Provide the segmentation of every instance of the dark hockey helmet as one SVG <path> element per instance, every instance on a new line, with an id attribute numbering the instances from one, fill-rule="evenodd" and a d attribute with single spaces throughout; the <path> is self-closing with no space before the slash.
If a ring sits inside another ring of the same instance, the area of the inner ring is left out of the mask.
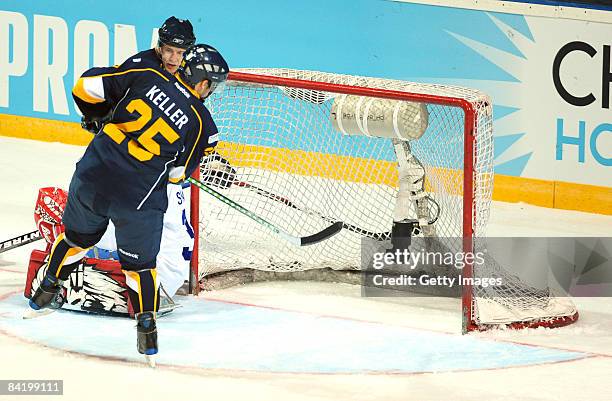
<path id="1" fill-rule="evenodd" d="M 227 63 L 218 51 L 211 46 L 204 44 L 198 44 L 188 48 L 184 54 L 182 63 L 178 70 L 182 79 L 192 87 L 204 80 L 208 80 L 210 85 L 210 95 L 222 84 L 226 81 L 229 71 L 229 67 Z"/>
<path id="2" fill-rule="evenodd" d="M 189 20 L 179 19 L 173 16 L 165 21 L 158 31 L 158 46 L 164 45 L 163 44 L 180 48 L 185 49 L 195 43 L 195 36 L 193 32 L 193 27 Z"/>

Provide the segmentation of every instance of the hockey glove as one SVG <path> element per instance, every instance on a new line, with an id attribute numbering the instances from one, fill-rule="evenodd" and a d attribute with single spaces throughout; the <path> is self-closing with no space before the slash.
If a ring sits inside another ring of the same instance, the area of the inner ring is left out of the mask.
<path id="1" fill-rule="evenodd" d="M 102 129 L 106 121 L 100 120 L 102 119 L 88 117 L 84 115 L 83 116 L 81 120 L 81 127 L 86 130 L 94 134 L 95 135 Z"/>

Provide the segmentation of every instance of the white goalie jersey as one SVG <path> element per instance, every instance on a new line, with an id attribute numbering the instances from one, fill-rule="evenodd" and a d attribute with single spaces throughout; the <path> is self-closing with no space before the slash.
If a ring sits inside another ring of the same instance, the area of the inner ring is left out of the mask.
<path id="1" fill-rule="evenodd" d="M 172 297 L 189 277 L 189 267 L 194 241 L 194 232 L 189 221 L 189 201 L 190 191 L 189 184 L 185 183 L 183 185 L 177 184 L 171 184 L 167 185 L 168 207 L 164 217 L 163 229 L 156 267 L 158 280 L 168 294 Z M 102 259 L 117 258 L 116 254 L 117 248 L 115 237 L 115 226 L 110 222 L 107 231 L 99 242 L 90 252 L 89 256 Z"/>

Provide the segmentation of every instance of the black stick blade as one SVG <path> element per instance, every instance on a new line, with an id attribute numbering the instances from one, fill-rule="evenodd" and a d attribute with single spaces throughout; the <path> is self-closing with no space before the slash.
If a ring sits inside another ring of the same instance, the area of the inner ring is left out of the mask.
<path id="1" fill-rule="evenodd" d="M 341 231 L 343 227 L 343 222 L 338 221 L 321 231 L 315 234 L 308 236 L 300 238 L 301 242 L 300 246 L 312 245 L 327 239 Z"/>

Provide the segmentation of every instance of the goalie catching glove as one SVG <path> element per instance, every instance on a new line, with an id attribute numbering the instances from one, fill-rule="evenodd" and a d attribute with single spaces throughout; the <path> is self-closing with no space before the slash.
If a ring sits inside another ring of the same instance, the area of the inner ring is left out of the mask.
<path id="1" fill-rule="evenodd" d="M 236 177 L 236 170 L 231 165 L 228 160 L 217 153 L 212 153 L 203 158 L 200 166 L 201 182 L 218 188 L 225 189 L 229 188 L 235 181 Z"/>
<path id="2" fill-rule="evenodd" d="M 64 227 L 62 223 L 62 218 L 68 196 L 67 192 L 57 187 L 41 187 L 36 201 L 34 213 L 34 219 L 37 227 L 40 233 L 46 241 L 49 249 L 59 235 L 64 232 Z"/>

